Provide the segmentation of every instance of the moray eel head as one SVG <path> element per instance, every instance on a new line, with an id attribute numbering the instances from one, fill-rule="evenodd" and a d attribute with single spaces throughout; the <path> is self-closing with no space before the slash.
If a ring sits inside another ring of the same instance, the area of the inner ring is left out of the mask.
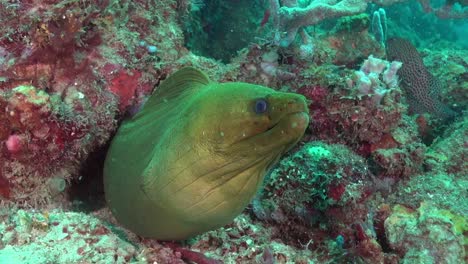
<path id="1" fill-rule="evenodd" d="M 260 187 L 266 173 L 280 157 L 300 140 L 308 124 L 309 116 L 305 98 L 298 94 L 278 92 L 267 87 L 240 82 L 222 83 L 211 82 L 202 72 L 193 68 L 184 68 L 167 78 L 149 99 L 141 111 L 131 119 L 124 122 L 111 143 L 104 166 L 104 183 L 106 199 L 113 214 L 119 222 L 139 235 L 164 240 L 181 240 L 228 224 L 246 207 Z"/>
<path id="2" fill-rule="evenodd" d="M 279 92 L 266 87 L 244 83 L 226 83 L 217 85 L 205 93 L 196 104 L 200 107 L 197 113 L 205 113 L 193 117 L 194 125 L 190 130 L 194 139 L 199 142 L 203 142 L 212 147 L 215 152 L 233 157 L 241 155 L 246 156 L 259 156 L 274 152 L 280 155 L 290 149 L 302 136 L 308 124 L 309 118 L 307 105 L 304 97 L 298 94 Z"/>

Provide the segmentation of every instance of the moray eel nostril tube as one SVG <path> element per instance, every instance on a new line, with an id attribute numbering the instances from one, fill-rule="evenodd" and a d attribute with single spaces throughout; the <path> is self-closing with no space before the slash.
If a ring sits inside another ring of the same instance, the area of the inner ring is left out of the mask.
<path id="1" fill-rule="evenodd" d="M 124 121 L 111 143 L 104 166 L 104 183 L 106 200 L 113 214 L 120 223 L 140 236 L 163 240 L 181 240 L 228 224 L 246 207 L 260 186 L 267 171 L 280 157 L 300 140 L 309 122 L 308 109 L 303 95 L 279 92 L 263 86 L 237 82 L 227 83 L 211 82 L 206 75 L 197 69 L 186 67 L 167 78 L 146 103 L 142 110 L 131 119 Z"/>

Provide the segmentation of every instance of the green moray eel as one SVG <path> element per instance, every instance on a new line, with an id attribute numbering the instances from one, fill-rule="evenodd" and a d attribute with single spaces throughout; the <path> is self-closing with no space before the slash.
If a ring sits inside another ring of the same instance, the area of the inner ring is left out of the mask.
<path id="1" fill-rule="evenodd" d="M 305 98 L 301 95 L 281 92 L 262 86 L 239 82 L 221 83 L 212 82 L 204 73 L 188 66 L 180 70 L 165 80 L 137 114 L 131 119 L 124 121 L 113 139 L 104 164 L 104 183 L 106 200 L 113 214 L 120 223 L 138 235 L 161 240 L 182 240 L 230 223 L 249 203 L 261 185 L 265 174 L 280 157 L 301 139 L 309 122 L 308 110 Z"/>

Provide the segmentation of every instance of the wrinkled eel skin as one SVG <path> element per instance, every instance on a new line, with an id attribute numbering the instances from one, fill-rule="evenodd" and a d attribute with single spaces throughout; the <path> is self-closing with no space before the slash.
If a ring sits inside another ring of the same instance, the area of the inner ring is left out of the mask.
<path id="1" fill-rule="evenodd" d="M 305 98 L 301 95 L 281 92 L 262 86 L 239 82 L 223 83 L 212 82 L 204 73 L 194 68 L 187 67 L 178 71 L 167 79 L 148 100 L 142 110 L 131 119 L 124 121 L 113 139 L 104 164 L 104 183 L 106 200 L 113 214 L 120 223 L 138 235 L 161 240 L 182 240 L 230 223 L 249 203 L 259 188 L 266 173 L 281 156 L 298 142 L 304 133 L 309 121 L 308 109 Z"/>

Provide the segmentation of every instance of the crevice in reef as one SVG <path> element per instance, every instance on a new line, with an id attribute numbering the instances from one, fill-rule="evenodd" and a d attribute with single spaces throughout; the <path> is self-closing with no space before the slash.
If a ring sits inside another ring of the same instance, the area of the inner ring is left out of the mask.
<path id="1" fill-rule="evenodd" d="M 77 177 L 71 181 L 71 185 L 68 191 L 70 201 L 72 202 L 72 207 L 77 210 L 85 212 L 92 212 L 105 206 L 103 182 L 103 166 L 108 146 L 105 146 L 90 154 L 79 171 L 79 177 Z"/>

